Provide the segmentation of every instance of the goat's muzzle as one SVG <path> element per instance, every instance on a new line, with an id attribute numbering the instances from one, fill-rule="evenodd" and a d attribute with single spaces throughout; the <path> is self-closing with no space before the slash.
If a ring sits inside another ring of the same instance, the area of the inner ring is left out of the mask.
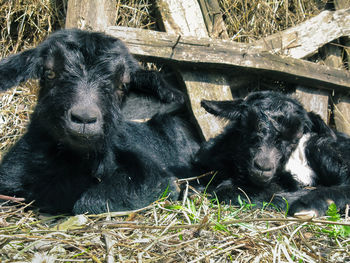
<path id="1" fill-rule="evenodd" d="M 66 120 L 66 126 L 68 134 L 71 140 L 73 140 L 77 143 L 86 141 L 93 140 L 102 136 L 103 134 L 103 121 L 101 112 L 97 105 L 85 104 L 86 105 L 79 104 L 72 107 L 71 109 L 67 111 Z"/>
<path id="2" fill-rule="evenodd" d="M 252 161 L 250 172 L 251 181 L 258 185 L 265 185 L 269 183 L 275 175 L 276 171 L 280 158 L 277 149 L 274 147 L 270 147 L 264 146 L 259 149 Z"/>

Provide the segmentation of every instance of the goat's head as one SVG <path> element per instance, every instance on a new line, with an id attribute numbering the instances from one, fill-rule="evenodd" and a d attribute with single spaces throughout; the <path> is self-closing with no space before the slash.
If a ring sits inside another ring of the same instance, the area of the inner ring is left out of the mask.
<path id="1" fill-rule="evenodd" d="M 109 126 L 120 118 L 120 106 L 123 94 L 134 83 L 135 88 L 150 88 L 149 92 L 158 93 L 164 87 L 147 87 L 159 84 L 159 78 L 155 81 L 153 76 L 157 77 L 157 73 L 153 72 L 145 77 L 145 71 L 140 68 L 137 62 L 131 55 L 123 43 L 119 40 L 101 33 L 83 31 L 74 29 L 59 31 L 53 34 L 37 47 L 6 58 L 0 61 L 0 91 L 8 89 L 31 78 L 40 80 L 40 88 L 38 102 L 32 118 L 32 124 L 39 124 L 58 140 L 70 146 L 84 148 L 98 143 L 108 132 Z M 166 93 L 162 90 L 163 99 L 167 100 L 166 96 L 170 95 L 170 100 L 175 99 L 171 91 Z"/>
<path id="2" fill-rule="evenodd" d="M 233 101 L 202 101 L 202 106 L 209 112 L 217 116 L 229 119 L 231 122 L 217 139 L 221 144 L 222 153 L 216 154 L 224 154 L 225 164 L 230 165 L 242 175 L 247 176 L 251 182 L 257 185 L 263 186 L 269 183 L 273 177 L 284 165 L 297 145 L 304 133 L 310 130 L 311 126 L 311 121 L 308 114 L 298 102 L 293 99 L 279 93 L 269 91 L 252 93 L 244 99 L 240 99 Z"/>

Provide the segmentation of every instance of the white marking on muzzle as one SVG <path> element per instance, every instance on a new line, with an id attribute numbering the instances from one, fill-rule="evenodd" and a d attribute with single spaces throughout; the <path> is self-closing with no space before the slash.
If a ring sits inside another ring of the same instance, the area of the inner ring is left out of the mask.
<path id="1" fill-rule="evenodd" d="M 297 148 L 294 151 L 291 155 L 285 166 L 284 170 L 292 174 L 293 178 L 305 186 L 312 186 L 314 181 L 315 173 L 308 164 L 305 153 L 305 150 L 306 144 L 310 137 L 310 133 L 306 133 L 308 134 L 303 135 L 299 141 Z"/>

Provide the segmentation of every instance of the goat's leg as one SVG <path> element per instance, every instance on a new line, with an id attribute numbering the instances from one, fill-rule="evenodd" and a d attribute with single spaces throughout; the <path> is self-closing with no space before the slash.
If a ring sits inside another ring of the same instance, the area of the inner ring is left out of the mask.
<path id="1" fill-rule="evenodd" d="M 298 196 L 297 200 L 291 202 L 290 207 L 288 214 L 293 215 L 304 214 L 302 213 L 312 214 L 315 216 L 321 216 L 325 215 L 330 204 L 335 203 L 338 209 L 343 210 L 345 209 L 346 205 L 350 203 L 350 185 L 341 185 L 343 186 L 322 187 L 312 190 L 298 194 L 298 192 L 294 193 L 294 196 Z"/>
<path id="2" fill-rule="evenodd" d="M 328 186 L 349 184 L 348 180 L 348 172 L 349 168 L 346 160 L 347 156 L 345 156 L 334 139 L 330 137 L 320 137 L 316 135 L 309 140 L 309 141 L 305 151 L 308 162 L 310 166 L 316 174 L 317 177 L 315 178 L 317 185 Z"/>
<path id="3" fill-rule="evenodd" d="M 164 79 L 159 72 L 155 71 L 149 71 L 140 69 L 135 72 L 131 73 L 130 80 L 130 89 L 138 90 L 153 95 L 157 97 L 162 101 L 167 102 L 173 102 L 171 101 L 182 103 L 184 102 L 184 97 L 182 92 L 170 86 Z"/>

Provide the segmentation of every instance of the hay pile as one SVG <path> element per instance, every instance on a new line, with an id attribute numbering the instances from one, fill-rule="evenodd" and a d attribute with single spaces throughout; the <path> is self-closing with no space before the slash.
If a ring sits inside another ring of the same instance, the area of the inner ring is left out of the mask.
<path id="1" fill-rule="evenodd" d="M 284 30 L 308 19 L 320 13 L 323 9 L 327 1 L 317 0 L 306 1 L 304 0 L 291 0 L 287 1 L 279 0 L 252 1 L 232 0 L 223 0 L 219 2 L 222 12 L 228 33 L 231 39 L 240 42 L 252 42 L 277 32 Z"/>
<path id="2" fill-rule="evenodd" d="M 66 1 L 33 0 L 35 1 L 26 0 L 22 1 L 18 0 L 14 1 L 0 0 L 0 28 L 2 28 L 0 38 L 0 58 L 37 45 L 51 32 L 60 28 L 64 27 L 64 21 L 66 6 Z M 23 134 L 31 112 L 36 102 L 36 97 L 37 83 L 33 81 L 0 95 L 0 159 L 5 151 Z"/>
<path id="3" fill-rule="evenodd" d="M 0 208 L 0 238 L 1 262 L 70 262 L 227 262 L 231 261 L 238 262 L 350 262 L 350 242 L 344 231 L 349 231 L 350 223 L 338 223 L 344 225 L 332 225 L 331 221 L 319 220 L 313 222 L 284 218 L 283 214 L 266 210 L 252 209 L 247 204 L 240 207 L 220 206 L 198 198 L 192 201 L 188 199 L 182 204 L 176 204 L 165 201 L 157 202 L 141 211 L 122 216 L 123 212 L 90 216 L 81 215 L 69 218 L 38 215 L 31 211 L 25 213 L 23 205 L 7 206 L 3 204 Z"/>
<path id="4" fill-rule="evenodd" d="M 123 216 L 117 213 L 103 215 L 68 217 L 63 216 L 55 217 L 40 214 L 33 210 L 28 210 L 24 204 L 3 203 L 0 206 L 0 262 L 89 262 L 260 262 L 350 262 L 349 240 L 349 228 L 347 219 L 337 219 L 337 215 L 331 218 L 341 225 L 335 225 L 325 221 L 291 221 L 282 213 L 264 209 L 254 209 L 244 203 L 240 207 L 222 206 L 196 195 L 196 198 L 186 198 L 184 203 L 170 203 L 166 201 L 158 201 L 141 211 Z M 319 13 L 325 2 L 320 0 L 261 0 L 247 1 L 239 0 L 221 0 L 220 3 L 230 38 L 243 42 L 250 42 L 298 23 Z M 51 32 L 64 26 L 64 20 L 67 1 L 37 0 L 0 0 L 0 48 L 0 57 L 35 46 Z M 23 133 L 36 100 L 37 82 L 30 82 L 0 95 L 0 157 Z M 116 0 L 118 16 L 117 25 L 157 29 L 151 0 Z"/>

